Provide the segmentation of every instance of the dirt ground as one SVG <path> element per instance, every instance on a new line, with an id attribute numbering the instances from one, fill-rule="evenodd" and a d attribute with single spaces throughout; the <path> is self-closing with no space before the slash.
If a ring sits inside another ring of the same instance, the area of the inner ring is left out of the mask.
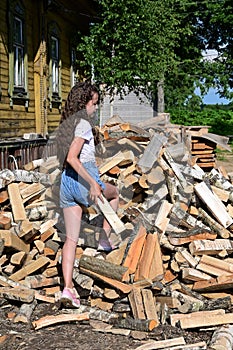
<path id="1" fill-rule="evenodd" d="M 144 334 L 144 339 L 140 339 L 130 336 L 114 335 L 107 333 L 102 333 L 95 331 L 88 321 L 84 322 L 74 322 L 57 324 L 36 330 L 33 329 L 32 324 L 18 323 L 12 322 L 10 318 L 11 314 L 18 311 L 20 305 L 9 303 L 0 299 L 0 349 L 9 350 L 39 350 L 43 349 L 50 350 L 91 350 L 100 350 L 104 349 L 109 350 L 131 350 L 135 349 L 150 339 L 157 340 L 164 340 L 183 336 L 187 344 L 203 341 L 209 342 L 212 336 L 214 329 L 206 330 L 198 330 L 184 331 L 178 327 L 173 327 L 169 325 L 160 325 L 148 334 Z M 63 312 L 59 305 L 53 305 L 42 303 L 38 304 L 31 317 L 31 322 L 46 315 L 56 315 Z M 217 167 L 222 166 L 229 172 L 233 172 L 233 160 L 230 156 L 226 158 L 217 160 Z"/>
<path id="2" fill-rule="evenodd" d="M 208 341 L 211 337 L 213 331 L 184 331 L 177 327 L 173 327 L 169 325 L 161 325 L 145 336 L 144 340 L 135 339 L 131 336 L 114 335 L 110 334 L 97 332 L 90 326 L 89 322 L 77 323 L 73 322 L 69 323 L 65 323 L 34 330 L 30 324 L 18 323 L 14 323 L 7 318 L 7 314 L 16 310 L 17 306 L 7 305 L 0 307 L 0 349 L 9 350 L 39 350 L 43 349 L 50 350 L 98 350 L 131 350 L 135 349 L 149 340 L 162 340 L 175 338 L 184 336 L 187 345 L 201 341 Z M 62 312 L 62 310 L 58 310 L 57 307 L 46 304 L 39 304 L 36 308 L 32 318 L 32 321 L 46 315 L 52 314 L 54 315 Z"/>

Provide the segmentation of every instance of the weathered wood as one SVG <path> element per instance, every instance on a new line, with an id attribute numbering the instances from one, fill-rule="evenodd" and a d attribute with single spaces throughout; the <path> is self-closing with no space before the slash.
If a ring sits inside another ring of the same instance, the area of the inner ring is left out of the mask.
<path id="1" fill-rule="evenodd" d="M 151 169 L 155 161 L 156 161 L 160 151 L 163 146 L 167 141 L 167 138 L 163 135 L 155 134 L 150 141 L 147 147 L 142 156 L 137 163 L 138 167 L 140 168 L 142 172 L 146 172 Z"/>
<path id="2" fill-rule="evenodd" d="M 32 322 L 32 325 L 34 328 L 36 330 L 53 325 L 59 323 L 70 322 L 74 322 L 86 320 L 89 320 L 89 314 L 87 311 L 86 313 L 80 314 L 62 314 L 54 316 L 46 316 L 41 318 L 37 320 Z"/>

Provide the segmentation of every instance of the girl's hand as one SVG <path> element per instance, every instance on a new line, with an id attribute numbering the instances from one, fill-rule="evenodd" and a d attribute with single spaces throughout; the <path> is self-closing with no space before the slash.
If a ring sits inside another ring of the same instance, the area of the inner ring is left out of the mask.
<path id="1" fill-rule="evenodd" d="M 92 202 L 93 201 L 97 206 L 98 202 L 98 198 L 100 198 L 101 201 L 103 201 L 102 194 L 102 190 L 100 185 L 96 182 L 94 182 L 90 187 L 89 195 Z"/>

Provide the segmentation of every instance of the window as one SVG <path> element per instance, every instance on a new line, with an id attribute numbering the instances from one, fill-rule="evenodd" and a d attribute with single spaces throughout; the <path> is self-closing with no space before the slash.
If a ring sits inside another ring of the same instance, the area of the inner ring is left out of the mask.
<path id="1" fill-rule="evenodd" d="M 8 90 L 10 98 L 10 105 L 12 108 L 14 104 L 24 104 L 27 109 L 28 106 L 29 99 L 28 92 L 27 69 L 28 66 L 27 61 L 26 41 L 25 32 L 25 11 L 23 6 L 20 1 L 10 1 L 9 22 L 9 88 Z"/>
<path id="2" fill-rule="evenodd" d="M 48 48 L 49 54 L 49 75 L 50 79 L 49 84 L 49 92 L 48 96 L 49 100 L 49 107 L 51 111 L 53 107 L 56 108 L 61 109 L 61 70 L 60 47 L 60 31 L 56 23 L 54 22 L 49 24 L 48 32 L 49 36 L 48 40 L 49 50 Z"/>
<path id="3" fill-rule="evenodd" d="M 71 49 L 71 87 L 73 87 L 76 83 L 78 79 L 77 76 L 78 71 L 77 68 L 77 59 L 76 50 L 73 46 Z"/>

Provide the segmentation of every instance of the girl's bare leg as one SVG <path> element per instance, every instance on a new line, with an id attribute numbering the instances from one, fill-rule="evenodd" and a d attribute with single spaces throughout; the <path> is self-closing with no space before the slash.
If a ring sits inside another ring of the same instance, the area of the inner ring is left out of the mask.
<path id="1" fill-rule="evenodd" d="M 63 209 L 64 218 L 65 222 L 66 234 L 66 239 L 62 251 L 62 267 L 64 282 L 64 286 L 67 288 L 73 288 L 72 276 L 73 278 L 73 269 L 77 244 L 79 236 L 81 224 L 82 213 L 82 209 L 79 205 Z"/>
<path id="2" fill-rule="evenodd" d="M 109 183 L 105 183 L 106 187 L 103 193 L 105 197 L 109 202 L 114 211 L 116 212 L 118 208 L 119 202 L 119 196 L 118 189 L 113 185 Z M 111 231 L 111 227 L 106 219 L 104 219 L 103 224 L 103 228 L 106 234 L 102 233 L 100 237 L 99 243 L 100 247 L 106 248 L 106 250 L 111 249 L 113 244 L 115 243 L 111 241 L 110 233 Z"/>

